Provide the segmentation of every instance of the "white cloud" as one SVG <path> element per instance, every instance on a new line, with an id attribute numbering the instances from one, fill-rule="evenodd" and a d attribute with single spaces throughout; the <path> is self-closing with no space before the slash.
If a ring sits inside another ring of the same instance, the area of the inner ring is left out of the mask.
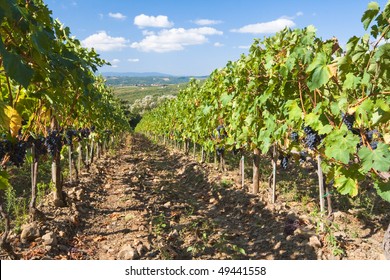
<path id="1" fill-rule="evenodd" d="M 126 18 L 126 16 L 118 12 L 119 13 L 111 13 L 111 12 L 107 15 L 109 15 L 109 17 L 120 20 L 125 20 Z"/>
<path id="2" fill-rule="evenodd" d="M 105 16 L 101 13 L 98 14 L 100 20 L 102 20 L 104 17 Z"/>
<path id="3" fill-rule="evenodd" d="M 155 34 L 155 32 L 147 30 L 143 30 L 142 33 L 144 36 L 153 35 Z"/>
<path id="4" fill-rule="evenodd" d="M 134 19 L 134 24 L 140 27 L 140 28 L 147 27 L 152 27 L 169 28 L 173 26 L 174 24 L 168 20 L 168 17 L 163 15 L 153 16 L 148 16 L 144 14 L 143 14 L 136 16 Z"/>
<path id="5" fill-rule="evenodd" d="M 182 28 L 166 29 L 162 30 L 156 34 L 146 36 L 142 41 L 133 43 L 132 42 L 131 47 L 145 52 L 156 52 L 160 53 L 174 51 L 178 51 L 183 50 L 185 46 L 196 45 L 200 45 L 208 42 L 207 36 L 212 35 L 222 35 L 223 32 L 213 28 L 209 27 L 202 27 L 200 28 L 186 29 Z"/>
<path id="6" fill-rule="evenodd" d="M 118 59 L 114 59 L 110 61 L 111 63 L 111 67 L 113 68 L 117 68 L 118 66 L 119 68 L 118 63 L 120 63 L 120 60 Z"/>
<path id="7" fill-rule="evenodd" d="M 218 20 L 202 19 L 198 19 L 200 20 L 195 20 L 194 23 L 198 25 L 214 25 L 222 23 L 222 21 Z"/>
<path id="8" fill-rule="evenodd" d="M 134 58 L 131 58 L 127 60 L 128 62 L 135 63 L 141 61 L 137 58 L 133 59 Z"/>
<path id="9" fill-rule="evenodd" d="M 85 47 L 89 48 L 93 48 L 98 51 L 107 51 L 120 50 L 123 48 L 127 47 L 128 40 L 122 37 L 112 37 L 108 35 L 105 31 L 100 31 L 97 33 L 93 34 L 81 41 L 82 45 Z"/>
<path id="10" fill-rule="evenodd" d="M 297 17 L 303 16 L 305 14 L 301 11 L 298 11 L 296 14 Z"/>
<path id="11" fill-rule="evenodd" d="M 231 32 L 245 33 L 258 34 L 264 34 L 275 33 L 285 28 L 286 27 L 294 27 L 296 24 L 290 19 L 284 18 L 280 18 L 274 21 L 259 23 L 246 25 L 238 29 L 232 29 Z"/>
<path id="12" fill-rule="evenodd" d="M 240 49 L 249 49 L 250 47 L 250 45 L 242 45 L 237 47 Z"/>
<path id="13" fill-rule="evenodd" d="M 219 42 L 217 42 L 213 44 L 215 45 L 213 46 L 218 47 L 222 47 L 225 45 Z"/>

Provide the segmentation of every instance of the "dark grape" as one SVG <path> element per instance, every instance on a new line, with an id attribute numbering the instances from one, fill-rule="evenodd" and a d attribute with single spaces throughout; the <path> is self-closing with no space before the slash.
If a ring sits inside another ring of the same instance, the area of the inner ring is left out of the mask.
<path id="1" fill-rule="evenodd" d="M 11 151 L 12 147 L 12 143 L 7 139 L 1 139 L 0 142 L 0 161 L 2 161 L 5 155 Z"/>
<path id="2" fill-rule="evenodd" d="M 42 156 L 47 154 L 48 151 L 45 145 L 45 138 L 41 136 L 39 137 L 33 141 L 35 146 L 35 153 L 36 157 Z"/>
<path id="3" fill-rule="evenodd" d="M 375 134 L 378 134 L 378 130 L 376 129 L 372 130 L 370 130 L 365 133 L 365 134 L 367 141 L 371 142 L 372 141 Z"/>
<path id="4" fill-rule="evenodd" d="M 12 145 L 12 150 L 10 154 L 10 160 L 15 166 L 19 167 L 23 165 L 25 159 L 27 143 L 23 141 L 18 141 Z"/>
<path id="5" fill-rule="evenodd" d="M 227 135 L 223 125 L 219 125 L 217 128 L 218 138 L 221 139 L 225 138 Z"/>
<path id="6" fill-rule="evenodd" d="M 355 117 L 354 115 L 350 115 L 342 113 L 341 115 L 344 123 L 350 131 L 353 129 L 353 125 L 355 121 Z"/>
<path id="7" fill-rule="evenodd" d="M 241 151 L 241 149 L 236 149 L 238 148 L 234 147 L 233 146 L 232 153 L 234 156 L 238 155 Z"/>
<path id="8" fill-rule="evenodd" d="M 281 161 L 281 165 L 283 169 L 287 169 L 288 163 L 288 156 L 284 156 Z"/>
<path id="9" fill-rule="evenodd" d="M 216 152 L 218 156 L 223 155 L 223 154 L 225 150 L 225 148 L 221 147 L 220 147 L 216 149 Z"/>
<path id="10" fill-rule="evenodd" d="M 84 129 L 80 129 L 79 131 L 81 135 L 82 138 L 88 138 L 90 134 L 90 130 L 87 128 L 82 128 Z"/>
<path id="11" fill-rule="evenodd" d="M 305 142 L 306 145 L 309 149 L 314 150 L 318 146 L 321 141 L 321 137 L 317 134 L 318 133 L 311 128 L 312 127 L 307 126 L 305 127 L 304 128 L 304 132 L 306 133 Z"/>
<path id="12" fill-rule="evenodd" d="M 303 151 L 301 151 L 300 154 L 299 162 L 302 164 L 302 163 L 306 162 L 307 156 L 307 152 Z"/>
<path id="13" fill-rule="evenodd" d="M 308 126 L 305 126 L 303 129 L 305 133 L 306 134 L 310 134 L 314 132 L 312 128 Z"/>
<path id="14" fill-rule="evenodd" d="M 62 145 L 61 137 L 62 138 L 60 134 L 57 130 L 52 130 L 54 131 L 49 131 L 49 133 L 47 137 L 45 139 L 45 145 L 52 156 L 53 156 L 58 152 L 56 151 L 61 151 Z"/>
<path id="15" fill-rule="evenodd" d="M 378 142 L 374 141 L 375 142 L 370 143 L 370 145 L 373 150 L 377 149 Z"/>
<path id="16" fill-rule="evenodd" d="M 294 131 L 294 132 L 291 133 L 290 138 L 293 140 L 291 141 L 298 142 L 299 138 L 299 137 L 298 133 Z"/>
<path id="17" fill-rule="evenodd" d="M 74 136 L 77 136 L 77 131 L 73 130 L 74 129 L 70 129 L 65 132 L 65 141 L 66 145 L 70 146 L 72 145 L 72 141 Z"/>

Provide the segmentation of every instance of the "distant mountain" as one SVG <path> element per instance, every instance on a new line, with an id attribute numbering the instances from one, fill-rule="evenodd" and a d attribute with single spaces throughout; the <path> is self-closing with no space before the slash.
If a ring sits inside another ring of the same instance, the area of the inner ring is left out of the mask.
<path id="1" fill-rule="evenodd" d="M 102 72 L 101 74 L 106 77 L 174 77 L 174 75 L 167 74 L 163 73 L 155 72 Z"/>
<path id="2" fill-rule="evenodd" d="M 139 73 L 137 72 L 104 72 L 100 74 L 102 74 L 105 78 L 108 85 L 113 86 L 157 86 L 162 85 L 177 84 L 188 83 L 191 78 L 202 79 L 208 78 L 205 76 L 176 76 L 162 73 L 154 72 Z"/>

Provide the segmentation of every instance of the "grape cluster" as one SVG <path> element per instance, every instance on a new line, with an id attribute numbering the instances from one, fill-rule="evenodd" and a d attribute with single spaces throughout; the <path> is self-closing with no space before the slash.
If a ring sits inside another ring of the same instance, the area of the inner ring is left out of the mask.
<path id="1" fill-rule="evenodd" d="M 49 133 L 47 137 L 45 139 L 45 145 L 52 156 L 53 156 L 58 152 L 56 151 L 60 151 L 62 147 L 62 138 L 60 133 L 56 130 L 51 130 L 53 131 L 49 131 Z"/>
<path id="2" fill-rule="evenodd" d="M 281 160 L 281 165 L 283 169 L 287 169 L 289 157 L 287 156 L 283 156 Z"/>
<path id="3" fill-rule="evenodd" d="M 370 130 L 365 133 L 365 136 L 367 140 L 370 144 L 370 145 L 373 150 L 377 149 L 378 142 L 377 141 L 373 141 L 374 139 L 374 135 L 377 134 L 375 135 L 380 135 L 377 129 L 373 129 L 375 130 Z"/>
<path id="4" fill-rule="evenodd" d="M 10 152 L 12 148 L 12 144 L 8 139 L 4 138 L 3 137 L 0 141 L 0 161 L 2 161 L 5 155 Z"/>
<path id="5" fill-rule="evenodd" d="M 235 146 L 234 148 L 233 146 L 232 153 L 234 156 L 238 155 L 241 151 L 240 147 L 238 150 Z"/>
<path id="6" fill-rule="evenodd" d="M 293 142 L 298 142 L 299 138 L 299 137 L 298 133 L 294 131 L 294 132 L 291 133 L 290 138 L 291 138 Z"/>
<path id="7" fill-rule="evenodd" d="M 83 129 L 79 129 L 80 134 L 83 139 L 84 137 L 84 139 L 89 137 L 90 133 L 91 132 L 89 128 L 81 128 Z"/>
<path id="8" fill-rule="evenodd" d="M 223 154 L 225 150 L 226 149 L 222 147 L 218 147 L 217 149 L 216 147 L 216 152 L 218 156 L 224 155 Z"/>
<path id="9" fill-rule="evenodd" d="M 19 167 L 23 165 L 25 159 L 26 153 L 27 143 L 23 141 L 18 141 L 14 143 L 13 142 L 12 149 L 10 155 L 10 160 L 15 166 Z"/>
<path id="10" fill-rule="evenodd" d="M 42 156 L 47 154 L 48 151 L 46 146 L 45 145 L 45 138 L 41 136 L 37 138 L 33 140 L 33 141 L 35 148 L 35 153 L 36 157 Z"/>
<path id="11" fill-rule="evenodd" d="M 305 139 L 305 143 L 308 148 L 312 150 L 316 149 L 316 147 L 320 144 L 321 138 L 317 133 L 317 132 L 312 129 L 311 127 L 307 126 L 305 126 L 304 129 L 303 129 L 306 135 Z"/>
<path id="12" fill-rule="evenodd" d="M 301 151 L 299 155 L 300 156 L 299 161 L 302 165 L 305 161 L 306 163 L 307 156 L 307 152 L 303 151 Z"/>
<path id="13" fill-rule="evenodd" d="M 227 135 L 226 131 L 225 130 L 223 125 L 219 125 L 216 130 L 217 130 L 218 135 L 218 139 L 222 139 L 226 137 Z"/>
<path id="14" fill-rule="evenodd" d="M 378 141 L 373 141 L 378 138 L 374 138 L 375 134 L 378 137 L 382 136 L 381 135 L 378 131 L 377 129 L 371 130 L 366 129 L 365 133 L 364 134 L 366 140 L 369 144 L 373 150 L 377 149 Z M 363 141 L 362 136 L 361 136 L 359 131 L 356 133 L 353 131 L 354 134 L 358 135 L 360 139 L 360 143 L 357 145 L 357 149 L 361 148 L 363 145 Z"/>
<path id="15" fill-rule="evenodd" d="M 347 126 L 348 130 L 352 131 L 351 130 L 353 129 L 353 125 L 355 121 L 355 117 L 354 115 L 350 115 L 342 113 L 341 115 L 342 117 L 343 123 Z"/>
<path id="16" fill-rule="evenodd" d="M 73 137 L 78 135 L 77 131 L 73 129 L 68 129 L 70 130 L 66 130 L 65 135 L 65 139 L 64 137 L 65 143 L 66 145 L 70 146 L 72 145 Z"/>

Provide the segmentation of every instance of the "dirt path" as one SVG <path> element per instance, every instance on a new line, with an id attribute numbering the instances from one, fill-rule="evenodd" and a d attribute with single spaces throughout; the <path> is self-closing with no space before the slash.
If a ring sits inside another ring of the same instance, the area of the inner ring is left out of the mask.
<path id="1" fill-rule="evenodd" d="M 206 165 L 202 165 L 180 153 L 170 151 L 151 143 L 141 136 L 135 136 L 115 157 L 99 160 L 89 174 L 84 174 L 80 183 L 76 186 L 66 186 L 68 208 L 54 209 L 45 201 L 40 207 L 47 217 L 31 227 L 37 227 L 40 236 L 29 242 L 23 242 L 15 234 L 13 244 L 25 259 L 35 258 L 74 259 L 334 259 L 333 249 L 325 235 L 316 235 L 315 218 L 304 214 L 299 203 L 281 203 L 274 205 L 268 204 L 258 196 L 251 195 L 234 184 L 234 171 L 224 176 Z M 343 258 L 354 259 L 383 259 L 380 242 L 384 232 L 380 225 L 375 224 L 370 228 L 355 219 L 355 231 L 353 237 L 342 228 L 334 236 L 344 252 Z M 349 224 L 353 216 L 347 213 L 337 212 L 335 218 L 341 225 Z M 53 240 L 46 236 L 54 236 Z"/>

